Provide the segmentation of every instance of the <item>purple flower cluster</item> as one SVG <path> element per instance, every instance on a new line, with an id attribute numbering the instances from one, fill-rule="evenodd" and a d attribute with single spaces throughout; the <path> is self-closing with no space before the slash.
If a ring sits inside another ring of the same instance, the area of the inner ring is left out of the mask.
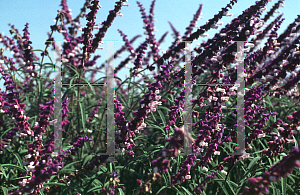
<path id="1" fill-rule="evenodd" d="M 118 2 L 116 2 L 115 9 L 109 11 L 109 14 L 106 21 L 102 22 L 102 26 L 103 25 L 99 30 L 97 34 L 95 34 L 95 37 L 92 42 L 92 46 L 91 53 L 94 53 L 98 47 L 99 43 L 102 42 L 102 38 L 103 39 L 105 34 L 107 30 L 111 25 L 114 20 L 114 18 L 118 15 L 116 14 L 120 14 L 119 12 L 121 9 L 122 5 L 125 6 L 124 2 L 127 2 L 127 0 L 121 0 Z"/>
<path id="2" fill-rule="evenodd" d="M 94 109 L 88 118 L 87 122 L 89 122 L 93 120 L 96 115 L 97 117 L 97 114 L 99 110 L 99 106 L 101 103 L 101 101 L 99 100 L 96 107 Z"/>
<path id="3" fill-rule="evenodd" d="M 187 179 L 191 179 L 190 170 L 192 168 L 190 167 L 195 165 L 194 162 L 195 159 L 196 161 L 196 156 L 194 155 L 188 155 L 186 160 L 182 163 L 182 166 L 178 172 L 174 175 L 172 175 L 172 184 L 179 184 L 183 182 Z"/>
<path id="4" fill-rule="evenodd" d="M 68 99 L 70 98 L 66 97 L 62 102 L 62 120 L 62 124 L 61 122 L 62 126 L 68 125 L 67 124 L 71 122 L 67 120 L 64 120 L 63 119 L 66 119 L 68 116 L 69 109 L 68 108 Z M 64 133 L 64 130 L 63 131 Z"/>
<path id="5" fill-rule="evenodd" d="M 151 52 L 153 56 L 153 60 L 156 61 L 160 56 L 158 53 L 158 44 L 155 39 L 154 30 L 153 15 L 153 10 L 155 2 L 155 0 L 153 0 L 151 5 L 150 14 L 148 17 L 144 11 L 145 10 L 142 5 L 138 0 L 137 3 L 140 8 L 140 12 L 141 10 L 143 20 L 145 27 L 147 36 L 147 40 L 149 40 L 150 48 L 151 48 Z M 146 67 L 151 71 L 155 69 L 154 67 L 148 66 L 150 67 Z"/>
<path id="6" fill-rule="evenodd" d="M 2 140 L 1 141 L 7 142 L 11 142 L 14 138 L 19 137 L 24 139 L 25 138 L 29 136 L 33 136 L 34 134 L 32 130 L 30 128 L 30 123 L 28 123 L 28 119 L 30 118 L 25 115 L 25 110 L 22 109 L 26 106 L 24 105 L 26 104 L 20 103 L 19 94 L 16 90 L 16 86 L 13 82 L 12 77 L 1 68 L 0 69 L 2 73 L 6 82 L 3 84 L 6 86 L 6 90 L 11 92 L 7 94 L 6 92 L 4 93 L 0 92 L 0 107 L 1 113 L 3 113 L 9 117 L 9 121 L 12 126 L 12 130 L 5 134 Z M 6 148 L 10 146 L 5 144 L 1 143 L 0 145 L 0 149 L 1 155 L 3 152 L 3 148 Z M 5 131 L 8 128 L 6 124 L 4 124 L 5 120 L 1 119 L 1 126 L 6 129 L 2 129 Z"/>
<path id="7" fill-rule="evenodd" d="M 87 27 L 83 29 L 84 34 L 82 35 L 83 39 L 84 39 L 82 43 L 84 44 L 83 51 L 83 57 L 84 63 L 89 60 L 91 53 L 91 47 L 92 49 L 91 43 L 91 39 L 93 36 L 92 32 L 94 28 L 95 24 L 95 20 L 97 12 L 100 7 L 99 2 L 98 0 L 94 0 L 90 3 L 93 4 L 87 7 L 91 9 L 91 11 L 86 15 L 87 23 Z M 83 67 L 84 69 L 84 65 L 83 63 Z"/>
<path id="8" fill-rule="evenodd" d="M 231 96 L 236 95 L 237 86 L 207 87 L 199 93 L 198 99 L 192 99 L 193 109 L 196 105 L 200 107 L 207 106 L 203 114 L 193 110 L 192 115 L 197 122 L 191 126 L 200 130 L 195 140 L 180 122 L 176 124 L 181 113 L 185 108 L 185 92 L 183 80 L 186 69 L 175 68 L 174 63 L 180 62 L 183 58 L 179 59 L 184 50 L 184 41 L 191 41 L 202 36 L 206 36 L 205 32 L 212 28 L 217 29 L 220 24 L 219 20 L 224 16 L 231 16 L 228 12 L 238 0 L 233 0 L 224 8 L 204 25 L 199 28 L 195 33 L 191 33 L 196 21 L 199 17 L 202 9 L 202 3 L 182 38 L 170 21 L 169 23 L 175 35 L 175 40 L 167 51 L 162 57 L 158 54 L 160 45 L 167 33 L 157 42 L 154 35 L 154 10 L 155 0 L 153 0 L 148 17 L 141 3 L 137 2 L 141 12 L 146 31 L 147 38 L 136 50 L 131 45 L 138 36 L 129 41 L 121 30 L 118 30 L 125 42 L 125 46 L 114 54 L 114 58 L 127 48 L 131 55 L 116 68 L 115 74 L 130 60 L 135 64 L 133 76 L 141 76 L 136 72 L 141 72 L 143 64 L 152 72 L 155 68 L 148 64 L 151 55 L 158 66 L 158 74 L 153 73 L 156 82 L 149 83 L 144 80 L 149 90 L 131 109 L 138 104 L 138 110 L 132 111 L 134 118 L 127 122 L 120 98 L 114 97 L 115 118 L 118 136 L 116 140 L 117 150 L 125 151 L 132 158 L 136 157 L 134 151 L 136 145 L 132 138 L 147 126 L 145 120 L 150 112 L 155 112 L 158 106 L 168 101 L 162 99 L 161 93 L 173 84 L 175 87 L 182 88 L 169 111 L 169 118 L 164 129 L 168 134 L 165 141 L 169 142 L 169 149 L 163 148 L 159 153 L 157 159 L 152 160 L 153 173 L 148 173 L 148 179 L 143 182 L 137 179 L 139 186 L 138 192 L 151 193 L 151 185 L 162 177 L 157 171 L 169 172 L 170 162 L 167 157 L 177 157 L 186 140 L 191 141 L 193 153 L 204 153 L 196 164 L 196 155 L 188 155 L 186 160 L 182 163 L 178 172 L 172 175 L 171 185 L 181 184 L 191 179 L 191 167 L 196 165 L 209 172 L 205 165 L 211 162 L 214 157 L 222 153 L 218 150 L 223 142 L 230 142 L 237 138 L 237 130 L 231 130 L 227 136 L 223 135 L 227 126 L 219 123 L 225 117 L 221 110 L 226 108 L 225 104 Z M 246 86 L 262 82 L 246 92 L 245 99 L 245 124 L 249 126 L 254 122 L 253 127 L 245 140 L 247 149 L 251 149 L 252 140 L 264 137 L 267 133 L 274 136 L 274 141 L 268 142 L 268 148 L 262 152 L 269 157 L 274 157 L 283 151 L 284 144 L 293 143 L 292 137 L 296 129 L 300 130 L 300 110 L 296 111 L 291 115 L 287 116 L 288 124 L 279 119 L 269 127 L 264 129 L 271 117 L 278 114 L 274 112 L 265 113 L 266 107 L 255 105 L 264 100 L 263 95 L 272 95 L 278 97 L 285 95 L 294 98 L 300 95 L 295 93 L 295 89 L 291 90 L 300 80 L 300 75 L 294 72 L 300 59 L 299 38 L 296 34 L 300 29 L 299 16 L 279 38 L 277 32 L 284 19 L 280 15 L 266 27 L 264 31 L 259 30 L 275 11 L 283 1 L 279 0 L 261 21 L 262 9 L 267 5 L 268 0 L 260 0 L 233 20 L 216 34 L 214 38 L 208 40 L 193 50 L 199 54 L 192 59 L 192 73 L 191 82 L 196 84 L 196 79 L 202 77 L 207 70 L 211 70 L 211 82 L 217 82 L 221 77 L 223 82 L 232 83 L 237 82 L 236 69 L 229 69 L 227 76 L 220 73 L 226 66 L 236 62 L 236 41 L 244 41 L 249 39 L 251 35 L 258 34 L 252 43 L 245 43 L 243 50 L 247 53 L 253 51 L 264 37 L 269 37 L 263 48 L 246 56 Z M 85 142 L 92 141 L 88 136 L 78 137 L 71 148 L 56 155 L 54 141 L 57 136 L 54 132 L 43 144 L 43 137 L 47 128 L 56 121 L 49 121 L 54 109 L 54 99 L 39 105 L 39 119 L 31 130 L 28 120 L 24 113 L 25 104 L 20 103 L 19 93 L 30 91 L 30 76 L 36 78 L 38 74 L 35 70 L 34 61 L 38 59 L 32 50 L 27 23 L 22 37 L 13 26 L 11 32 L 16 34 L 15 38 L 18 42 L 18 49 L 11 38 L 0 35 L 1 42 L 5 44 L 7 48 L 14 51 L 14 56 L 29 75 L 22 84 L 27 91 L 22 91 L 15 83 L 15 77 L 6 72 L 1 63 L 0 71 L 4 77 L 6 89 L 9 93 L 0 91 L 0 112 L 4 113 L 5 117 L 0 118 L 0 126 L 5 132 L 12 125 L 12 130 L 5 134 L 0 144 L 1 155 L 11 144 L 11 140 L 17 137 L 24 139 L 30 136 L 34 138 L 33 142 L 28 144 L 28 153 L 25 157 L 27 161 L 23 165 L 29 169 L 20 176 L 31 176 L 26 179 L 16 179 L 21 189 L 15 190 L 10 194 L 38 194 L 43 187 L 43 183 L 47 181 L 63 167 L 65 162 L 74 161 L 73 157 L 79 149 L 83 147 Z M 63 34 L 65 41 L 63 48 L 62 60 L 76 66 L 79 69 L 95 65 L 97 60 L 100 56 L 95 55 L 91 61 L 91 56 L 97 49 L 116 16 L 122 16 L 120 10 L 122 6 L 128 6 L 124 0 L 117 2 L 114 10 L 110 11 L 109 15 L 97 34 L 93 35 L 93 30 L 98 28 L 95 24 L 96 14 L 100 6 L 98 1 L 87 2 L 78 17 L 73 20 L 65 0 L 61 0 L 62 9 L 56 18 L 56 24 L 52 26 L 48 41 L 53 41 L 52 32 L 57 31 Z M 291 172 L 293 167 L 299 166 L 299 148 L 295 148 L 291 153 L 261 177 L 248 179 L 252 186 L 246 188 L 244 194 L 257 194 L 261 192 L 267 193 L 270 182 L 278 181 L 280 177 L 284 177 Z M 81 177 L 93 170 L 99 171 L 98 167 L 108 159 L 108 155 L 95 156 L 89 163 L 73 173 L 57 181 L 61 183 L 79 182 Z M 212 169 L 227 174 L 223 167 L 227 164 L 234 165 L 239 159 L 243 159 L 248 155 L 236 156 L 225 156 L 222 152 L 223 160 Z M 101 193 L 115 194 L 117 188 L 125 189 L 120 183 L 116 173 L 113 173 L 107 186 L 102 188 Z M 194 188 L 194 194 L 199 194 L 218 172 L 213 172 L 206 175 L 199 185 Z M 79 17 L 85 16 L 87 20 L 87 25 L 81 36 L 76 37 L 77 33 L 74 28 L 80 29 Z M 16 71 L 14 60 L 3 55 L 3 50 L 0 57 L 6 65 L 10 64 L 10 71 Z M 68 97 L 62 101 L 62 118 L 68 118 Z M 91 122 L 97 113 L 100 105 L 100 100 L 86 121 Z M 47 194 L 53 194 L 57 192 L 54 188 L 46 188 Z M 83 54 L 79 52 L 79 43 L 84 43 Z M 61 125 L 66 126 L 71 121 L 63 120 Z M 145 55 L 148 43 L 152 50 Z M 293 75 L 288 79 L 284 79 L 289 71 Z M 84 14 L 86 7 L 92 10 L 86 15 Z M 120 86 L 120 90 L 125 93 L 131 89 L 125 89 Z M 40 54 L 44 57 L 48 53 L 46 49 Z M 71 24 L 68 34 L 66 24 Z M 272 132 L 273 128 L 277 128 L 278 134 Z M 99 68 L 95 67 L 95 71 L 104 67 L 103 63 Z M 57 26 L 57 20 L 61 20 L 62 24 Z M 76 74 L 71 72 L 69 80 Z M 171 126 L 174 131 L 170 138 Z M 10 124 L 4 123 L 8 117 Z M 170 89 L 167 93 L 176 94 Z M 236 116 L 237 112 L 233 111 L 232 115 Z M 48 87 L 54 87 L 52 82 Z M 88 92 L 81 92 L 82 96 Z M 51 44 L 47 42 L 47 47 Z M 121 85 L 121 81 L 116 82 Z"/>
<path id="9" fill-rule="evenodd" d="M 258 195 L 262 193 L 269 193 L 269 192 L 268 188 L 271 182 L 275 182 L 279 180 L 282 176 L 284 178 L 291 173 L 294 167 L 300 167 L 300 163 L 297 161 L 300 160 L 300 152 L 298 147 L 294 147 L 292 151 L 290 151 L 288 156 L 284 156 L 283 159 L 276 164 L 269 168 L 269 171 L 264 173 L 262 177 L 253 178 L 249 178 L 248 181 L 251 185 L 251 187 L 250 188 L 246 186 L 244 192 L 239 194 L 242 195 Z"/>

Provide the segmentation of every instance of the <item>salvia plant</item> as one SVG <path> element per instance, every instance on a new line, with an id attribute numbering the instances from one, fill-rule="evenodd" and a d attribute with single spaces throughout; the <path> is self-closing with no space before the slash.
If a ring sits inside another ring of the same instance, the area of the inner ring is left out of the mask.
<path id="1" fill-rule="evenodd" d="M 100 65 L 95 61 L 102 56 L 93 55 L 101 45 L 108 29 L 118 17 L 122 16 L 121 9 L 129 5 L 126 0 L 117 1 L 113 10 L 109 11 L 108 18 L 97 27 L 95 20 L 101 6 L 98 0 L 86 1 L 78 16 L 73 18 L 65 0 L 61 0 L 61 5 L 45 44 L 45 50 L 34 50 L 31 43 L 28 22 L 21 33 L 10 23 L 12 38 L 0 34 L 0 40 L 4 47 L 0 50 L 1 65 L 0 70 L 5 88 L 0 91 L 0 160 L 1 194 L 9 195 L 28 194 L 117 194 L 121 195 L 154 194 L 160 195 L 183 194 L 251 195 L 260 194 L 300 194 L 300 163 L 299 139 L 300 121 L 299 86 L 300 74 L 298 70 L 300 56 L 299 43 L 300 15 L 292 22 L 282 34 L 276 34 L 284 19 L 282 14 L 275 16 L 279 7 L 283 6 L 285 0 L 278 0 L 268 12 L 265 7 L 270 1 L 261 0 L 245 10 L 211 38 L 191 50 L 191 82 L 193 86 L 191 103 L 192 127 L 189 131 L 183 122 L 186 111 L 186 92 L 185 67 L 180 66 L 182 62 L 186 63 L 186 43 L 207 36 L 207 30 L 216 29 L 222 24 L 221 18 L 233 16 L 229 12 L 238 0 L 232 0 L 202 26 L 195 28 L 196 22 L 201 15 L 202 3 L 182 36 L 169 21 L 175 39 L 167 51 L 160 55 L 160 45 L 164 40 L 168 32 L 158 39 L 154 32 L 154 12 L 155 0 L 152 1 L 148 14 L 142 4 L 137 1 L 147 38 L 135 49 L 132 45 L 141 35 L 128 39 L 126 33 L 120 29 L 118 31 L 125 44 Z M 109 61 L 117 57 L 127 49 L 130 53 L 114 70 L 116 84 L 113 101 L 115 140 L 107 140 L 108 89 L 106 85 L 95 87 L 90 83 L 98 82 L 107 83 L 109 77 L 95 78 L 98 71 L 105 72 Z M 65 40 L 61 51 L 62 67 L 61 72 L 62 82 L 71 84 L 62 87 L 61 108 L 61 120 L 55 116 L 55 81 L 49 78 L 55 63 L 45 63 L 43 59 L 50 58 L 48 48 L 56 49 L 53 32 L 61 33 Z M 239 139 L 237 99 L 239 91 L 237 63 L 244 63 L 243 77 L 245 82 L 243 111 L 245 149 L 243 153 L 236 153 Z M 115 75 L 130 63 L 134 65 L 130 70 L 130 76 L 123 81 Z M 62 147 L 56 153 L 58 136 L 54 126 L 60 121 L 62 128 Z M 114 142 L 115 155 L 106 155 L 108 141 Z M 185 142 L 190 142 L 191 154 L 184 153 Z M 5 49 L 13 52 L 13 59 L 4 55 Z M 86 26 L 81 29 L 80 17 L 87 20 Z M 245 52 L 244 61 L 237 57 L 241 51 Z M 73 86 L 74 83 L 84 83 L 88 86 Z M 240 51 L 236 48 L 241 40 L 243 43 Z M 88 80 L 85 75 L 88 72 L 93 74 Z M 152 75 L 146 75 L 144 70 L 149 70 Z M 23 80 L 16 80 L 17 73 Z M 215 83 L 225 83 L 228 85 L 219 85 Z"/>

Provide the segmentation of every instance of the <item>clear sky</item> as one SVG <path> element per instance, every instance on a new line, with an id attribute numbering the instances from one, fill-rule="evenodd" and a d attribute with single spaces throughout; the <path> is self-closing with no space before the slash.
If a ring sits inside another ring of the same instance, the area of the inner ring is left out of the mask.
<path id="1" fill-rule="evenodd" d="M 50 25 L 54 24 L 54 20 L 57 14 L 57 9 L 61 10 L 60 0 L 53 0 L 49 1 L 43 0 L 29 0 L 25 1 L 13 0 L 0 0 L 0 10 L 1 14 L 0 21 L 0 33 L 11 36 L 9 32 L 10 28 L 7 23 L 10 23 L 16 27 L 22 35 L 25 24 L 29 23 L 30 38 L 32 42 L 33 49 L 45 49 L 45 42 L 48 37 L 46 32 L 50 32 Z M 196 27 L 204 24 L 224 7 L 231 1 L 227 0 L 157 0 L 154 9 L 155 29 L 159 31 L 154 33 L 158 41 L 166 31 L 169 31 L 164 43 L 161 44 L 161 49 L 165 51 L 173 41 L 172 31 L 168 23 L 169 20 L 179 32 L 182 37 L 200 4 L 203 3 L 202 14 L 203 19 L 198 20 Z M 132 45 L 135 49 L 140 43 L 145 40 L 146 35 L 144 35 L 143 22 L 138 5 L 135 1 L 128 0 L 129 7 L 122 7 L 121 11 L 123 17 L 117 16 L 105 35 L 104 40 L 122 40 L 122 38 L 116 29 L 121 29 L 127 36 L 129 40 L 138 34 L 143 35 Z M 213 29 L 207 32 L 210 39 L 217 32 L 234 18 L 240 14 L 247 8 L 256 3 L 255 0 L 239 0 L 228 13 L 233 13 L 233 17 L 224 17 L 220 21 L 225 22 L 216 30 Z M 284 13 L 285 20 L 279 31 L 279 35 L 287 27 L 289 23 L 293 22 L 299 12 L 300 0 L 290 0 L 285 3 L 285 8 L 280 7 L 279 10 Z M 110 10 L 114 9 L 115 0 L 105 0 L 99 2 L 102 7 L 97 13 L 96 24 L 105 21 Z M 77 16 L 84 3 L 83 0 L 68 1 L 68 5 L 74 18 Z M 97 61 L 98 65 L 106 60 L 106 49 L 95 52 L 102 56 Z M 148 15 L 150 7 L 152 0 L 140 0 L 144 7 Z M 124 79 L 129 75 L 129 69 L 123 69 L 116 75 Z M 125 59 L 129 53 L 127 50 L 121 57 L 115 60 L 115 68 L 121 60 Z M 62 40 L 63 36 L 56 32 L 54 34 L 55 40 Z M 277 1 L 268 2 L 267 11 L 274 5 Z M 115 44 L 115 51 L 123 45 L 122 41 Z M 3 84 L 5 79 L 0 80 L 0 89 L 4 90 Z M 9 51 L 5 51 L 4 54 L 12 58 L 12 55 Z M 82 27 L 85 27 L 86 20 L 81 18 Z M 51 56 L 54 57 L 54 51 L 48 50 Z M 208 39 L 200 37 L 198 42 Z M 97 75 L 96 79 L 104 75 L 103 73 Z M 1 42 L 0 48 L 5 46 Z M 272 16 L 268 23 L 274 19 Z M 196 41 L 191 47 L 196 46 Z M 36 52 L 40 58 L 40 52 Z M 195 27 L 192 32 L 196 32 Z M 94 34 L 98 31 L 94 29 Z M 51 78 L 54 78 L 54 74 L 52 74 Z M 132 63 L 128 66 L 133 67 Z M 47 59 L 43 62 L 49 62 Z M 106 47 L 105 43 L 102 47 Z M 87 13 L 90 11 L 87 8 Z M 279 14 L 275 14 L 277 17 Z"/>

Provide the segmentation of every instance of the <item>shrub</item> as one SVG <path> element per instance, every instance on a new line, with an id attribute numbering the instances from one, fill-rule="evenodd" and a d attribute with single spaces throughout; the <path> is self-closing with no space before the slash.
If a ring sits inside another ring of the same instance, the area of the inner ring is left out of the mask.
<path id="1" fill-rule="evenodd" d="M 284 194 L 299 193 L 299 168 L 300 151 L 298 146 L 299 138 L 297 133 L 300 129 L 299 85 L 300 75 L 296 69 L 299 65 L 299 39 L 298 35 L 300 16 L 279 36 L 277 32 L 283 20 L 282 15 L 277 16 L 269 25 L 263 26 L 284 2 L 279 0 L 263 18 L 262 12 L 269 1 L 261 0 L 249 8 L 223 28 L 214 37 L 194 48 L 191 58 L 192 75 L 190 80 L 193 86 L 191 102 L 192 112 L 187 113 L 189 88 L 184 78 L 187 70 L 179 65 L 184 62 L 189 66 L 186 42 L 196 40 L 211 28 L 217 29 L 220 24 L 219 20 L 226 16 L 231 16 L 228 12 L 238 0 L 232 0 L 217 14 L 205 24 L 192 33 L 195 23 L 201 12 L 202 3 L 182 38 L 170 22 L 176 39 L 161 57 L 158 52 L 167 32 L 157 41 L 154 34 L 153 10 L 156 0 L 152 1 L 149 16 L 145 11 L 142 4 L 138 2 L 147 34 L 146 40 L 136 49 L 131 46 L 138 36 L 129 41 L 122 30 L 118 30 L 125 43 L 123 47 L 114 54 L 114 59 L 126 49 L 130 51 L 130 55 L 114 69 L 115 74 L 131 61 L 134 65 L 128 78 L 123 81 L 117 78 L 114 100 L 107 99 L 109 86 L 96 87 L 93 83 L 97 81 L 104 83 L 109 82 L 107 77 L 95 80 L 95 73 L 109 65 L 109 59 L 99 67 L 94 67 L 99 56 L 93 55 L 98 48 L 115 18 L 123 15 L 119 12 L 127 0 L 119 0 L 95 35 L 94 32 L 96 14 L 101 7 L 98 0 L 87 1 L 78 16 L 73 20 L 65 0 L 61 1 L 62 8 L 56 17 L 56 24 L 51 26 L 52 32 L 46 42 L 46 49 L 41 52 L 41 62 L 31 45 L 27 22 L 22 35 L 11 25 L 13 38 L 1 35 L 0 39 L 4 46 L 14 52 L 14 58 L 7 58 L 2 48 L 0 57 L 3 62 L 0 69 L 6 90 L 0 92 L 0 131 L 1 135 L 0 152 L 1 186 L 3 194 L 177 194 L 259 194 L 263 193 Z M 62 88 L 61 119 L 54 112 L 57 101 L 54 97 L 55 82 L 48 78 L 51 71 L 46 71 L 47 75 L 41 74 L 41 70 L 47 68 L 47 63 L 42 63 L 45 57 L 50 57 L 47 49 L 50 45 L 57 50 L 53 35 L 54 30 L 62 33 L 66 41 L 63 46 L 62 81 L 71 84 Z M 114 146 L 119 155 L 102 155 L 111 143 L 106 128 L 105 115 L 109 116 L 109 108 L 110 101 L 114 103 L 115 137 Z M 240 50 L 246 53 L 244 60 L 245 69 L 243 75 L 238 75 L 240 60 Z M 81 17 L 86 17 L 87 23 L 82 34 L 77 36 Z M 62 148 L 55 142 L 59 139 L 56 125 L 62 123 Z M 184 125 L 187 114 L 192 116 L 192 126 L 191 131 Z M 242 112 L 235 105 L 239 103 L 241 94 L 244 90 Z M 236 147 L 244 133 L 245 151 L 242 146 Z M 16 80 L 15 75 L 20 72 L 25 76 L 23 81 Z M 192 154 L 183 153 L 188 141 Z M 85 79 L 85 72 L 93 72 L 91 80 Z M 263 48 L 258 48 L 260 43 L 265 37 L 267 40 Z M 145 70 L 152 70 L 153 78 L 145 74 Z M 241 48 L 237 51 L 238 42 L 245 42 Z M 245 77 L 245 81 L 239 82 L 240 77 Z M 73 86 L 75 83 L 89 86 Z M 151 49 L 145 56 L 148 45 Z M 134 77 L 143 77 L 136 82 Z M 245 131 L 237 131 L 241 126 Z M 84 14 L 88 7 L 90 13 Z M 78 49 L 80 43 L 85 46 Z M 244 118 L 238 118 L 241 112 Z M 72 25 L 67 30 L 66 24 Z M 287 71 L 292 74 L 287 78 Z M 17 62 L 20 68 L 14 67 Z M 154 62 L 149 64 L 151 57 Z"/>

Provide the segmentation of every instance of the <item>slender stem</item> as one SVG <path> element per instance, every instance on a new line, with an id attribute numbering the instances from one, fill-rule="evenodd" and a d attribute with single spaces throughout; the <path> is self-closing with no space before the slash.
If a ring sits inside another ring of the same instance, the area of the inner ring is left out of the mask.
<path id="1" fill-rule="evenodd" d="M 40 68 L 40 73 L 41 75 L 42 66 L 45 54 L 44 56 L 43 54 L 42 59 L 40 65 L 41 65 Z M 50 38 L 51 36 L 52 38 L 52 34 L 54 33 L 54 30 L 51 30 Z M 38 105 L 36 106 L 39 106 L 41 100 L 40 99 L 39 97 L 38 100 Z M 47 44 L 44 50 L 45 51 L 46 51 L 49 45 Z M 37 90 L 38 94 L 42 93 L 40 92 L 38 87 L 37 86 Z M 55 26 L 57 26 L 58 21 L 57 19 Z M 36 79 L 36 85 L 38 86 L 38 82 Z M 39 113 L 39 109 L 37 109 L 38 114 Z M 59 12 L 58 15 L 60 14 Z M 62 17 L 61 20 L 63 19 Z"/>
<path id="2" fill-rule="evenodd" d="M 71 137 L 72 143 L 74 140 L 73 141 L 74 137 L 74 129 L 72 128 L 73 126 L 73 119 L 71 122 L 70 128 L 72 132 L 70 133 L 72 134 Z M 72 107 L 71 105 L 73 116 L 74 114 L 74 108 L 73 110 L 74 102 L 74 94 L 73 92 L 71 103 L 72 101 Z"/>
<path id="3" fill-rule="evenodd" d="M 101 126 L 104 116 L 103 118 L 105 111 L 103 111 L 101 118 L 99 127 L 100 129 L 100 130 L 97 135 L 96 138 L 95 142 L 94 143 L 93 150 L 94 152 L 95 148 L 97 142 L 99 138 L 99 133 L 101 136 L 102 132 Z"/>
<path id="4" fill-rule="evenodd" d="M 78 98 L 77 107 L 77 124 L 78 122 L 77 127 L 77 132 L 78 136 L 80 133 L 80 122 L 79 113 L 80 95 L 79 85 L 77 85 L 77 97 L 78 95 L 77 100 Z M 80 69 L 79 77 L 77 81 L 77 83 L 80 83 L 81 74 L 81 70 Z"/>

